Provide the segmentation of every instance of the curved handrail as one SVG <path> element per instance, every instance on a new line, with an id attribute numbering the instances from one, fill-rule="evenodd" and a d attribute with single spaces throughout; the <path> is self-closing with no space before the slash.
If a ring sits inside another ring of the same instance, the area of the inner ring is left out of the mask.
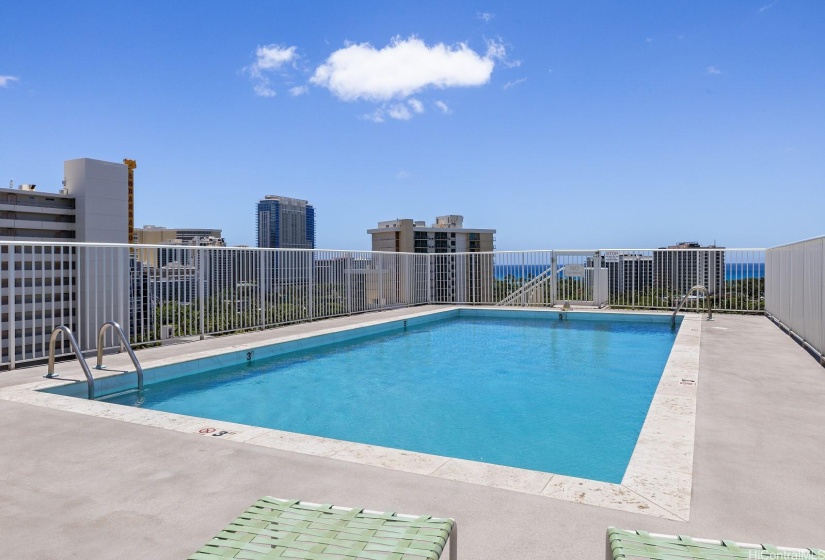
<path id="1" fill-rule="evenodd" d="M 712 304 L 710 291 L 705 287 L 701 285 L 692 286 L 678 304 L 671 317 L 671 328 L 675 328 L 676 316 L 690 295 L 695 291 L 703 291 L 706 297 L 707 305 L 708 320 L 712 320 Z"/>
<path id="2" fill-rule="evenodd" d="M 61 333 L 68 339 L 73 350 L 82 368 L 87 380 L 88 390 L 88 397 L 90 400 L 94 399 L 95 391 L 94 380 L 88 365 L 79 348 L 70 328 L 64 325 L 55 328 L 51 335 L 49 345 L 49 353 L 47 371 L 45 377 L 50 378 L 54 377 L 55 359 L 55 345 L 57 337 Z"/>
<path id="3" fill-rule="evenodd" d="M 138 390 L 143 390 L 143 371 L 136 356 L 123 331 L 121 326 L 115 321 L 107 321 L 101 327 L 98 332 L 97 349 L 97 360 L 95 369 L 102 369 L 103 365 L 104 337 L 106 332 L 109 327 L 113 327 L 118 335 L 130 358 L 136 370 L 138 385 Z"/>

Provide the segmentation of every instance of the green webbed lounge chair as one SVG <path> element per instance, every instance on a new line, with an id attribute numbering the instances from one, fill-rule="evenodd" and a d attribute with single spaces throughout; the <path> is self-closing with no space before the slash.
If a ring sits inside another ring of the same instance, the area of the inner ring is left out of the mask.
<path id="1" fill-rule="evenodd" d="M 724 560 L 731 559 L 762 560 L 774 559 L 825 560 L 825 550 L 780 547 L 765 545 L 693 538 L 686 536 L 678 536 L 623 530 L 609 527 L 607 531 L 607 560 Z"/>
<path id="2" fill-rule="evenodd" d="M 407 515 L 264 497 L 251 506 L 220 533 L 189 558 L 189 560 L 214 560 L 232 558 L 248 560 L 292 559 L 321 560 L 327 559 L 366 560 L 438 560 L 448 540 L 450 544 L 450 560 L 457 559 L 457 528 L 454 519 Z"/>

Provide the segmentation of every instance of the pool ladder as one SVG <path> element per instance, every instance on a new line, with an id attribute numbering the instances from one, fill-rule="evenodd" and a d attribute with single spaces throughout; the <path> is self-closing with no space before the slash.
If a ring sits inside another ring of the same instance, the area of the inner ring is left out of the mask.
<path id="1" fill-rule="evenodd" d="M 84 357 L 70 328 L 62 324 L 53 330 L 50 338 L 48 364 L 46 378 L 53 378 L 55 366 L 55 345 L 57 337 L 61 334 L 68 339 L 74 353 L 81 366 L 87 381 L 88 391 L 88 399 L 93 400 L 95 396 L 95 383 L 90 369 Z M 114 321 L 106 321 L 98 331 L 97 348 L 97 359 L 95 369 L 104 369 L 103 363 L 104 339 L 106 332 L 110 327 L 114 329 L 119 338 L 121 348 L 125 348 L 135 368 L 137 376 L 137 390 L 143 390 L 143 370 L 120 325 Z"/>
<path id="2" fill-rule="evenodd" d="M 712 304 L 711 295 L 708 289 L 701 285 L 692 286 L 685 295 L 679 302 L 671 317 L 671 329 L 675 328 L 676 316 L 690 295 L 695 291 L 700 292 L 704 292 L 707 305 L 708 321 L 713 320 L 712 315 Z"/>

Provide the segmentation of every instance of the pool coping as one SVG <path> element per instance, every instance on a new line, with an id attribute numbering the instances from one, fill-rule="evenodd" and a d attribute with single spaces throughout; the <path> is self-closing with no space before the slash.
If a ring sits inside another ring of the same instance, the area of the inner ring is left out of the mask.
<path id="1" fill-rule="evenodd" d="M 620 485 L 543 472 L 401 450 L 151 410 L 42 392 L 62 386 L 86 384 L 75 361 L 75 373 L 64 373 L 66 366 L 60 367 L 60 377 L 0 389 L 1 399 L 198 435 L 217 441 L 221 439 L 457 481 L 476 484 L 636 513 L 677 521 L 687 521 L 690 515 L 697 388 L 698 384 L 700 339 L 703 320 L 699 315 L 685 314 L 623 479 Z M 217 349 L 182 353 L 174 359 L 147 360 L 143 365 L 146 370 L 197 359 L 220 358 L 277 344 L 374 326 L 415 318 L 434 318 L 439 314 L 452 314 L 462 309 L 489 310 L 496 313 L 509 311 L 559 314 L 558 309 L 536 309 L 451 306 L 433 310 L 408 309 L 406 313 L 375 319 L 368 314 L 360 316 L 358 322 L 330 328 L 321 320 L 308 332 L 277 332 L 288 328 L 270 331 L 266 340 L 253 340 L 251 335 L 232 335 L 241 343 Z M 664 315 L 660 313 L 602 310 L 574 310 L 568 314 L 601 313 L 620 315 Z M 126 370 L 95 370 L 96 382 L 104 384 L 108 377 L 122 376 Z M 127 363 L 125 355 L 106 360 L 119 365 Z"/>

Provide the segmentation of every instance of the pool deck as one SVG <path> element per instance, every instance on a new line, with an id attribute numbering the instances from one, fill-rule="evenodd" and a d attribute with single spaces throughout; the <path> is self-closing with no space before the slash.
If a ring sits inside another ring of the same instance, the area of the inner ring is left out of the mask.
<path id="1" fill-rule="evenodd" d="M 792 546 L 825 547 L 825 502 L 818 497 L 825 489 L 825 369 L 765 317 L 722 315 L 702 326 L 690 521 L 676 521 L 499 488 L 225 440 L 5 400 L 0 400 L 0 427 L 5 439 L 0 456 L 0 538 L 5 556 L 19 558 L 185 558 L 259 497 L 269 495 L 374 509 L 455 517 L 461 528 L 458 551 L 462 558 L 604 558 L 604 530 L 609 526 Z M 142 361 L 168 359 L 201 349 L 238 346 L 238 339 L 263 341 L 286 332 L 305 333 L 365 321 L 363 315 L 146 350 L 137 354 Z M 42 381 L 43 367 L 0 373 L 0 388 Z M 368 317 L 401 317 L 427 308 L 374 313 Z M 112 356 L 111 363 L 118 367 L 125 356 Z M 68 373 L 71 363 L 58 365 L 58 372 Z"/>

